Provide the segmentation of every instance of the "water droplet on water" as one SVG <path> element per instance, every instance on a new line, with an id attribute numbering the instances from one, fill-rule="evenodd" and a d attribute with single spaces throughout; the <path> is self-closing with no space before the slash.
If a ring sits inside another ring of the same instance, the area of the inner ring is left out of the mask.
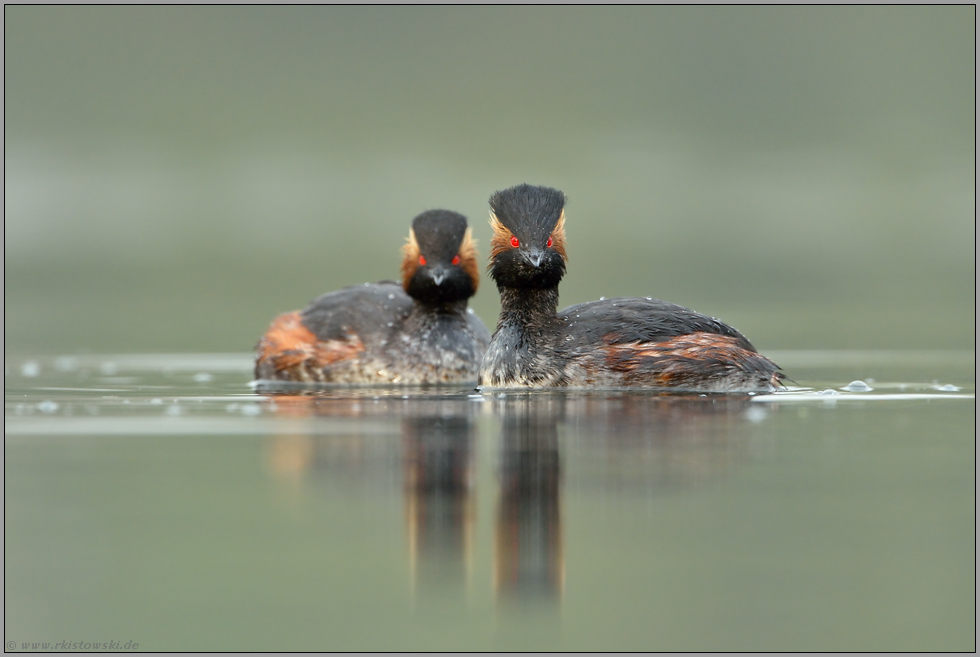
<path id="1" fill-rule="evenodd" d="M 603 296 L 600 296 L 599 300 L 602 301 L 603 301 L 607 298 Z"/>
<path id="2" fill-rule="evenodd" d="M 393 326 L 393 322 L 388 322 L 387 325 L 387 327 L 391 327 Z"/>
<path id="3" fill-rule="evenodd" d="M 193 378 L 195 382 L 202 383 L 207 383 L 212 381 L 213 377 L 210 373 L 204 372 L 200 372 L 195 374 Z"/>
<path id="4" fill-rule="evenodd" d="M 852 392 L 867 392 L 873 390 L 867 383 L 861 380 L 855 380 L 840 389 Z"/>
<path id="5" fill-rule="evenodd" d="M 946 384 L 941 386 L 936 386 L 936 390 L 940 391 L 949 392 L 954 392 L 959 391 L 963 388 L 950 384 Z"/>
<path id="6" fill-rule="evenodd" d="M 59 408 L 59 404 L 51 400 L 46 400 L 37 404 L 37 407 L 41 412 L 50 414 L 56 412 Z"/>
<path id="7" fill-rule="evenodd" d="M 78 368 L 78 360 L 73 357 L 60 357 L 55 360 L 55 366 L 58 371 L 65 372 L 73 371 Z"/>
<path id="8" fill-rule="evenodd" d="M 841 394 L 837 391 L 832 389 L 827 389 L 825 390 L 816 392 L 817 395 L 831 396 L 835 396 Z"/>
<path id="9" fill-rule="evenodd" d="M 35 377 L 39 375 L 41 370 L 40 366 L 37 362 L 33 361 L 28 361 L 22 365 L 21 370 L 21 374 L 26 377 Z"/>
<path id="10" fill-rule="evenodd" d="M 395 297 L 395 295 L 393 294 L 388 294 L 387 297 L 389 300 L 393 300 Z"/>

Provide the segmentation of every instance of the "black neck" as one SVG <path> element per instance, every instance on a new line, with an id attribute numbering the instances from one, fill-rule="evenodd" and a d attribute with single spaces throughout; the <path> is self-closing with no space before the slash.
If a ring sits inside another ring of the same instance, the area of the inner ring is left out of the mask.
<path id="1" fill-rule="evenodd" d="M 411 314 L 423 316 L 428 315 L 465 315 L 468 303 L 467 299 L 451 302 L 429 303 L 424 302 L 414 298 Z"/>
<path id="2" fill-rule="evenodd" d="M 557 315 L 559 295 L 558 287 L 544 288 L 513 288 L 500 286 L 501 312 L 500 319 L 502 323 L 506 322 L 521 325 L 541 325 L 549 323 L 557 319 Z"/>

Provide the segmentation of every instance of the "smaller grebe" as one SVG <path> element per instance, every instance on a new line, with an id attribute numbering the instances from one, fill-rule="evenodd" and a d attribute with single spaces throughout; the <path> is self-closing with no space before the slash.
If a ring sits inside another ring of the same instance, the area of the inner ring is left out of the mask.
<path id="1" fill-rule="evenodd" d="M 447 210 L 431 210 L 414 218 L 407 243 L 403 248 L 402 285 L 389 281 L 348 287 L 316 298 L 305 310 L 283 314 L 276 319 L 256 346 L 255 378 L 301 382 L 403 384 L 452 383 L 476 381 L 480 362 L 491 336 L 483 323 L 467 306 L 467 299 L 475 294 L 478 286 L 478 254 L 464 216 Z"/>
<path id="2" fill-rule="evenodd" d="M 749 341 L 736 330 L 718 320 L 677 305 L 648 298 L 614 298 L 574 305 L 558 312 L 558 286 L 566 267 L 564 194 L 556 189 L 521 185 L 494 194 L 490 197 L 492 237 L 489 271 L 501 294 L 501 315 L 480 369 L 480 384 L 495 387 L 537 386 L 666 388 L 705 391 L 770 391 L 779 387 L 783 375 L 776 364 L 758 353 Z"/>

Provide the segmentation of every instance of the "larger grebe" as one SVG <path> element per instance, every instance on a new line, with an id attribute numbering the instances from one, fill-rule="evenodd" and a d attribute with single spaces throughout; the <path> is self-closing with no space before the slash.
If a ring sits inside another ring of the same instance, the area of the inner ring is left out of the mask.
<path id="1" fill-rule="evenodd" d="M 687 389 L 701 391 L 770 391 L 779 387 L 783 376 L 777 365 L 760 354 L 742 334 L 718 320 L 674 304 L 647 298 L 614 298 L 578 304 L 558 312 L 558 286 L 566 268 L 564 194 L 558 190 L 524 184 L 493 194 L 490 199 L 493 234 L 489 271 L 500 292 L 502 314 L 480 369 L 480 384 L 495 387 L 630 387 Z"/>

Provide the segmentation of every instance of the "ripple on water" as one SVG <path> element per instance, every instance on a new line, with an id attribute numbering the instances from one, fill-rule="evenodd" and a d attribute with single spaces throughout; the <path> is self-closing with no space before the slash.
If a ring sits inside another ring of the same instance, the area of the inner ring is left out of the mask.
<path id="1" fill-rule="evenodd" d="M 866 392 L 871 391 L 874 389 L 864 381 L 860 380 L 855 380 L 840 389 L 851 392 Z"/>
<path id="2" fill-rule="evenodd" d="M 248 416 L 256 416 L 261 414 L 262 410 L 259 404 L 253 403 L 247 403 L 241 405 L 240 410 L 241 414 Z"/>
<path id="3" fill-rule="evenodd" d="M 14 432 L 70 431 L 65 422 L 75 428 L 83 420 L 125 424 L 144 415 L 147 422 L 161 422 L 169 428 L 200 422 L 234 424 L 247 423 L 249 430 L 258 430 L 267 423 L 281 422 L 299 403 L 291 398 L 282 398 L 277 411 L 276 399 L 250 390 L 251 358 L 249 354 L 221 354 L 87 355 L 24 359 L 12 364 L 6 401 L 7 429 Z M 863 376 L 859 379 L 841 375 L 854 367 L 850 360 L 844 360 L 839 371 L 821 370 L 819 379 L 807 381 L 805 371 L 795 377 L 803 385 L 769 394 L 748 395 L 744 399 L 756 402 L 744 417 L 751 423 L 764 423 L 771 411 L 765 404 L 788 403 L 832 407 L 923 400 L 973 400 L 972 359 L 965 359 L 971 369 L 960 371 L 941 358 L 926 376 L 916 377 L 917 360 L 901 378 Z M 363 413 L 385 401 L 399 401 L 395 414 L 415 413 L 415 404 L 432 394 L 430 390 L 421 396 L 413 388 L 396 386 L 379 389 L 331 387 L 321 394 L 341 400 L 364 396 L 365 406 L 356 412 Z M 446 396 L 447 401 L 459 400 L 473 412 L 496 413 L 514 398 L 514 390 L 491 390 L 481 394 L 471 390 L 454 390 Z M 577 391 L 573 394 L 599 401 L 610 391 Z M 818 354 L 804 353 L 796 359 L 818 361 Z M 854 360 L 865 369 L 876 365 L 874 361 Z M 321 392 L 313 388 L 298 394 L 317 397 Z M 324 411 L 321 418 L 328 424 L 338 420 Z M 889 353 L 889 361 L 902 361 L 897 355 Z M 126 376 L 108 377 L 106 372 L 118 372 Z M 557 397 L 573 391 L 553 391 Z M 635 391 L 645 396 L 659 393 Z M 492 410 L 482 402 L 494 402 Z M 543 398 L 553 393 L 541 391 Z"/>

